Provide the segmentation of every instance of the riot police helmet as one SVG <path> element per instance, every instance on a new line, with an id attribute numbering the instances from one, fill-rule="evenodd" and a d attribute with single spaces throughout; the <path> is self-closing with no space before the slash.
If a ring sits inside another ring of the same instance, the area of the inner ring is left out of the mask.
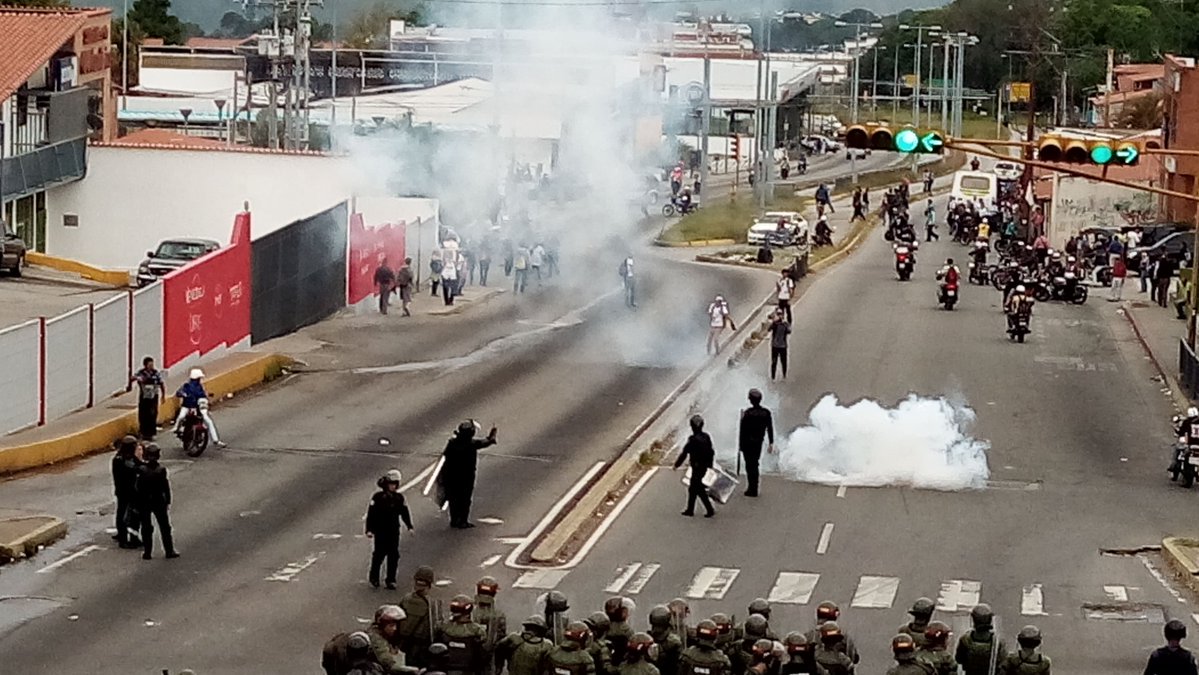
<path id="1" fill-rule="evenodd" d="M 844 638 L 844 634 L 838 624 L 832 621 L 827 621 L 820 625 L 818 630 L 821 642 L 826 645 L 833 645 L 840 641 Z"/>
<path id="2" fill-rule="evenodd" d="M 759 614 L 752 614 L 746 620 L 743 627 L 744 633 L 747 638 L 765 638 L 768 630 L 768 620 L 763 616 Z"/>
<path id="3" fill-rule="evenodd" d="M 671 622 L 671 613 L 668 607 L 661 605 L 657 605 L 650 610 L 649 617 L 649 623 L 651 627 L 659 628 L 669 626 Z"/>
<path id="4" fill-rule="evenodd" d="M 715 622 L 710 619 L 706 619 L 699 622 L 696 626 L 696 640 L 706 642 L 710 646 L 714 644 L 715 640 L 719 637 L 720 631 Z"/>
<path id="5" fill-rule="evenodd" d="M 948 625 L 940 621 L 932 621 L 926 627 L 924 633 L 925 638 L 928 644 L 935 646 L 943 646 L 947 645 L 951 631 Z"/>
<path id="6" fill-rule="evenodd" d="M 891 647 L 893 654 L 897 657 L 906 654 L 911 654 L 915 652 L 916 646 L 914 639 L 909 635 L 905 633 L 901 633 L 894 636 L 891 641 Z"/>
<path id="7" fill-rule="evenodd" d="M 716 626 L 720 635 L 725 635 L 731 633 L 733 629 L 733 624 L 732 620 L 728 615 L 721 613 L 717 613 L 710 616 L 711 620 Z"/>
<path id="8" fill-rule="evenodd" d="M 637 632 L 630 637 L 627 646 L 628 653 L 642 656 L 646 656 L 655 643 L 653 639 L 648 633 L 642 632 Z"/>
<path id="9" fill-rule="evenodd" d="M 526 618 L 522 623 L 522 627 L 527 631 L 543 637 L 547 632 L 547 624 L 544 618 L 540 616 L 534 615 Z"/>
<path id="10" fill-rule="evenodd" d="M 563 637 L 567 640 L 573 642 L 580 647 L 585 646 L 590 635 L 590 630 L 584 622 L 578 621 L 573 621 L 568 624 L 563 632 Z"/>
<path id="11" fill-rule="evenodd" d="M 611 621 L 606 613 L 597 611 L 590 614 L 584 620 L 594 635 L 601 636 L 607 633 L 611 625 Z"/>
<path id="12" fill-rule="evenodd" d="M 569 610 L 569 603 L 567 597 L 560 591 L 554 590 L 547 593 L 545 597 L 545 611 L 552 613 L 561 613 Z"/>
<path id="13" fill-rule="evenodd" d="M 434 582 L 435 578 L 435 573 L 432 567 L 423 565 L 418 567 L 414 573 L 414 581 L 419 584 L 423 584 L 430 587 Z"/>
<path id="14" fill-rule="evenodd" d="M 759 614 L 768 619 L 770 618 L 771 607 L 769 602 L 763 598 L 756 598 L 749 604 L 748 608 L 749 614 Z"/>
<path id="15" fill-rule="evenodd" d="M 161 457 L 161 448 L 155 443 L 149 443 L 143 446 L 142 452 L 143 460 L 147 462 L 157 462 Z"/>
<path id="16" fill-rule="evenodd" d="M 483 576 L 476 584 L 476 593 L 479 595 L 493 597 L 498 593 L 499 588 L 499 584 L 497 580 L 490 576 Z"/>
<path id="17" fill-rule="evenodd" d="M 835 603 L 827 600 L 822 602 L 817 606 L 816 613 L 816 617 L 819 622 L 830 621 L 835 621 L 839 616 L 839 606 Z"/>
<path id="18" fill-rule="evenodd" d="M 452 598 L 449 605 L 450 612 L 454 615 L 469 615 L 473 609 L 474 603 L 472 599 L 468 596 L 463 594 L 459 594 Z"/>
<path id="19" fill-rule="evenodd" d="M 989 629 L 993 623 L 993 612 L 991 607 L 985 603 L 980 603 L 971 610 L 971 618 L 973 625 L 976 629 Z"/>
<path id="20" fill-rule="evenodd" d="M 787 634 L 784 640 L 784 645 L 788 653 L 794 655 L 800 655 L 810 652 L 812 646 L 805 635 L 801 632 L 796 631 Z"/>
<path id="21" fill-rule="evenodd" d="M 1040 630 L 1034 625 L 1027 625 L 1021 629 L 1017 636 L 1017 640 L 1021 647 L 1028 649 L 1034 648 L 1040 645 L 1042 641 L 1042 635 Z"/>
<path id="22" fill-rule="evenodd" d="M 935 605 L 932 600 L 926 597 L 919 597 L 913 604 L 908 613 L 914 617 L 927 620 L 933 613 L 935 609 Z"/>
<path id="23" fill-rule="evenodd" d="M 407 618 L 403 609 L 396 605 L 382 605 L 376 611 L 374 617 L 374 622 L 380 625 L 388 623 L 397 623 Z"/>
<path id="24" fill-rule="evenodd" d="M 357 631 L 349 635 L 347 643 L 347 651 L 354 656 L 363 656 L 370 646 L 369 636 L 365 632 Z"/>

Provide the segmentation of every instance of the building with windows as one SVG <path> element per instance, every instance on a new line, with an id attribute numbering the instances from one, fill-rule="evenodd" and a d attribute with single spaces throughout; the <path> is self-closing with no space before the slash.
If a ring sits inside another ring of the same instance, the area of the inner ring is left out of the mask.
<path id="1" fill-rule="evenodd" d="M 55 187 L 81 179 L 86 174 L 88 137 L 109 141 L 116 134 L 110 68 L 110 9 L 66 9 L 0 8 L 0 113 L 0 218 L 22 238 L 31 250 L 45 251 L 47 206 Z"/>
<path id="2" fill-rule="evenodd" d="M 1162 137 L 1163 147 L 1199 150 L 1199 72 L 1194 58 L 1166 55 L 1162 88 L 1162 112 L 1163 120 Z M 1199 157 L 1182 155 L 1168 155 L 1163 158 L 1161 186 L 1172 191 L 1196 195 L 1196 178 L 1199 174 Z M 1174 222 L 1194 222 L 1196 215 L 1195 202 L 1179 198 L 1162 196 L 1160 204 L 1160 216 L 1166 220 Z"/>

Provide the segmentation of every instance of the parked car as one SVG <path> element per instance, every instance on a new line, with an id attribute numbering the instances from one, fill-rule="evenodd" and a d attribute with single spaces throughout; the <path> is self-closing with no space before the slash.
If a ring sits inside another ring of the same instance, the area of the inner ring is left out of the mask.
<path id="1" fill-rule="evenodd" d="M 799 143 L 811 154 L 815 154 L 834 153 L 840 151 L 843 147 L 841 143 L 829 137 L 815 134 L 804 137 Z"/>
<path id="2" fill-rule="evenodd" d="M 147 258 L 139 266 L 137 274 L 137 286 L 142 287 L 147 286 L 162 277 L 194 260 L 220 248 L 220 244 L 214 240 L 185 238 L 164 240 L 158 246 L 156 250 L 147 252 Z"/>
<path id="3" fill-rule="evenodd" d="M 994 167 L 994 172 L 998 179 L 1002 181 L 1015 181 L 1020 179 L 1023 173 L 1023 166 L 1017 163 L 1006 161 L 998 161 Z"/>
<path id="4" fill-rule="evenodd" d="M 3 226 L 3 247 L 0 251 L 0 269 L 7 270 L 13 277 L 20 277 L 24 266 L 27 249 L 25 242 L 11 229 L 0 220 L 0 226 Z"/>
<path id="5" fill-rule="evenodd" d="M 1194 232 L 1189 231 L 1171 233 L 1151 244 L 1146 246 L 1139 246 L 1130 250 L 1128 265 L 1130 270 L 1139 272 L 1139 254 L 1146 251 L 1152 258 L 1162 254 L 1174 256 L 1178 256 L 1185 251 L 1188 257 L 1194 255 L 1196 240 Z"/>
<path id="6" fill-rule="evenodd" d="M 798 212 L 766 212 L 752 223 L 747 234 L 748 244 L 760 246 L 768 242 L 773 245 L 787 246 L 806 243 L 809 232 L 809 224 Z M 784 220 L 786 224 L 781 232 L 779 228 L 779 220 Z"/>

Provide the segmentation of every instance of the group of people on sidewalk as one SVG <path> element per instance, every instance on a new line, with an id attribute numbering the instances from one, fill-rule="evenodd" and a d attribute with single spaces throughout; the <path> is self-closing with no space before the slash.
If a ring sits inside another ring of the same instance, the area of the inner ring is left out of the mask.
<path id="1" fill-rule="evenodd" d="M 1188 275 L 1179 275 L 1179 271 L 1189 263 L 1189 252 L 1186 248 L 1173 252 L 1163 248 L 1159 253 L 1153 253 L 1140 246 L 1144 235 L 1140 228 L 1131 228 L 1105 237 L 1094 234 L 1077 233 L 1068 240 L 1065 247 L 1066 253 L 1081 260 L 1106 262 L 1111 269 L 1112 279 L 1108 302 L 1122 301 L 1127 278 L 1134 268 L 1139 280 L 1138 289 L 1141 294 L 1148 293 L 1151 301 L 1163 308 L 1173 305 L 1178 319 L 1187 319 L 1186 310 L 1191 291 L 1191 281 Z"/>

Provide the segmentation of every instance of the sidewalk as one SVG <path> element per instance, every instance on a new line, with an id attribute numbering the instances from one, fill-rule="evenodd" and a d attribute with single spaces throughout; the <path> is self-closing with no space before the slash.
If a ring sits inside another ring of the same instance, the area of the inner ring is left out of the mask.
<path id="1" fill-rule="evenodd" d="M 1174 398 L 1180 408 L 1191 404 L 1178 384 L 1179 370 L 1179 342 L 1186 337 L 1186 322 L 1177 318 L 1174 306 L 1162 308 L 1150 301 L 1148 293 L 1140 293 L 1135 279 L 1130 278 L 1130 283 L 1126 284 L 1122 309 L 1134 332 L 1156 368 L 1169 385 Z"/>

